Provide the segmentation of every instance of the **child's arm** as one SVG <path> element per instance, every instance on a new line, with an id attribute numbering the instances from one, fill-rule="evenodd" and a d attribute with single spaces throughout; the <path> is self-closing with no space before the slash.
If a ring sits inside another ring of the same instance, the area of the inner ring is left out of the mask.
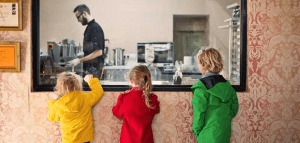
<path id="1" fill-rule="evenodd" d="M 236 116 L 236 115 L 238 111 L 239 105 L 237 95 L 235 91 L 234 92 L 232 99 L 231 111 L 231 115 L 232 117 Z"/>
<path id="2" fill-rule="evenodd" d="M 88 102 L 89 100 L 91 106 L 95 105 L 100 100 L 104 93 L 103 89 L 98 79 L 99 78 L 93 78 L 89 80 L 88 79 L 88 83 L 91 89 L 91 92 L 87 93 L 87 94 Z"/>
<path id="3" fill-rule="evenodd" d="M 157 105 L 155 107 L 156 113 L 157 115 L 160 111 L 160 103 L 161 102 L 157 101 Z"/>
<path id="4" fill-rule="evenodd" d="M 48 114 L 48 119 L 51 121 L 56 122 L 60 121 L 58 114 L 58 111 L 56 107 L 55 109 L 55 105 L 54 105 L 56 100 L 50 100 L 47 105 L 49 109 Z"/>
<path id="5" fill-rule="evenodd" d="M 153 98 L 155 98 L 150 100 L 152 101 L 156 104 L 154 106 L 155 114 L 158 114 L 160 111 L 160 101 L 159 103 L 157 95 L 153 95 Z"/>
<path id="6" fill-rule="evenodd" d="M 207 109 L 207 97 L 205 97 L 204 89 L 203 91 L 201 88 L 197 88 L 195 92 L 193 92 L 198 94 L 194 94 L 192 101 L 193 109 L 194 113 L 193 114 L 193 124 L 192 128 L 194 131 L 196 137 L 197 137 L 202 129 L 203 129 L 205 117 L 205 113 Z"/>
<path id="7" fill-rule="evenodd" d="M 112 111 L 115 116 L 119 118 L 123 117 L 123 110 L 122 106 L 123 102 L 123 94 L 120 94 L 118 98 L 117 104 L 113 107 Z"/>

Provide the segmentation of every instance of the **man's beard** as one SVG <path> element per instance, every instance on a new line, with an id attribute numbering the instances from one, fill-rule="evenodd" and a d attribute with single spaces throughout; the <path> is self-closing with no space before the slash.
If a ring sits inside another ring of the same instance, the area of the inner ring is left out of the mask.
<path id="1" fill-rule="evenodd" d="M 82 25 L 87 25 L 88 23 L 87 19 L 85 17 L 81 18 L 83 19 L 81 22 Z"/>

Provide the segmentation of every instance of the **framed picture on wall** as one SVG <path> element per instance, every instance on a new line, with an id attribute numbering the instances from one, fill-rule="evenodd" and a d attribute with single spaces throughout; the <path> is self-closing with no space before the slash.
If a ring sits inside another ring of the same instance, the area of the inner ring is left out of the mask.
<path id="1" fill-rule="evenodd" d="M 22 31 L 22 0 L 1 0 L 0 3 L 0 30 L 3 31 Z"/>
<path id="2" fill-rule="evenodd" d="M 0 42 L 0 72 L 20 72 L 20 43 L 18 42 Z"/>

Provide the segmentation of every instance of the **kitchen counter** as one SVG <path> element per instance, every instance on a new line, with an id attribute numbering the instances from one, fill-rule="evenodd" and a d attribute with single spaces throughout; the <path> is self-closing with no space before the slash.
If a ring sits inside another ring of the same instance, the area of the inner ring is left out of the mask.
<path id="1" fill-rule="evenodd" d="M 185 72 L 183 72 L 183 75 L 181 84 L 174 84 L 173 79 L 174 71 L 162 72 L 163 70 L 162 68 L 154 67 L 149 67 L 150 71 L 151 71 L 152 83 L 154 85 L 192 85 L 196 83 L 201 77 L 201 73 Z M 128 65 L 130 66 L 105 66 L 103 69 L 103 80 L 99 80 L 102 85 L 129 85 L 129 82 L 128 75 L 132 66 Z M 60 72 L 54 72 L 50 74 L 42 73 L 40 75 L 41 80 L 40 84 L 43 85 L 47 85 L 52 84 L 50 85 L 55 85 L 57 79 Z M 80 76 L 80 73 L 76 73 L 79 74 Z"/>
<path id="2" fill-rule="evenodd" d="M 130 83 L 126 81 L 118 81 L 120 82 L 116 81 L 112 81 L 104 80 L 100 80 L 100 83 L 103 85 L 130 85 Z M 168 81 L 152 81 L 152 84 L 155 85 L 170 85 L 170 82 Z"/>
<path id="3" fill-rule="evenodd" d="M 134 66 L 106 66 L 103 68 L 103 72 L 104 80 L 100 80 L 101 84 L 104 85 L 129 85 L 129 81 L 128 76 L 130 69 Z M 147 67 L 149 68 L 151 72 L 152 82 L 153 85 L 177 85 L 179 84 L 174 84 L 173 79 L 174 72 L 162 72 L 163 70 L 162 68 L 154 67 Z M 198 81 L 201 76 L 201 73 L 185 72 L 183 72 L 183 76 L 181 85 L 192 85 Z"/>

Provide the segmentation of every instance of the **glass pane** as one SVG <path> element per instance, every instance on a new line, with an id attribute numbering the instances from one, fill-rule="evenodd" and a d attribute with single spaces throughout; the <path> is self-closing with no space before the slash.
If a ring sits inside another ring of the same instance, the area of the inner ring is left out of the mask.
<path id="1" fill-rule="evenodd" d="M 198 69 L 197 62 L 194 57 L 201 48 L 208 47 L 213 47 L 220 51 L 224 58 L 224 69 L 221 74 L 234 85 L 240 85 L 240 57 L 241 53 L 240 38 L 240 1 L 234 0 L 218 0 L 214 1 L 208 0 L 188 0 L 183 3 L 180 1 L 166 0 L 162 1 L 128 1 L 125 3 L 116 3 L 112 1 L 108 1 L 104 3 L 94 0 L 85 2 L 90 9 L 91 14 L 103 29 L 105 35 L 104 62 L 103 68 L 100 70 L 92 66 L 101 64 L 92 60 L 92 65 L 85 62 L 79 64 L 74 67 L 66 64 L 70 61 L 85 56 L 83 52 L 86 45 L 83 41 L 86 27 L 77 21 L 83 16 L 74 14 L 73 10 L 77 4 L 82 3 L 82 1 L 75 0 L 73 4 L 66 1 L 52 0 L 40 0 L 40 32 L 39 42 L 40 56 L 39 71 L 40 75 L 38 84 L 51 86 L 55 85 L 59 73 L 66 71 L 73 72 L 82 76 L 90 73 L 99 75 L 100 82 L 104 85 L 128 85 L 128 79 L 127 74 L 132 67 L 138 64 L 144 64 L 148 66 L 151 72 L 154 85 L 192 85 L 198 81 L 201 75 Z M 113 10 L 111 6 L 119 7 Z"/>

